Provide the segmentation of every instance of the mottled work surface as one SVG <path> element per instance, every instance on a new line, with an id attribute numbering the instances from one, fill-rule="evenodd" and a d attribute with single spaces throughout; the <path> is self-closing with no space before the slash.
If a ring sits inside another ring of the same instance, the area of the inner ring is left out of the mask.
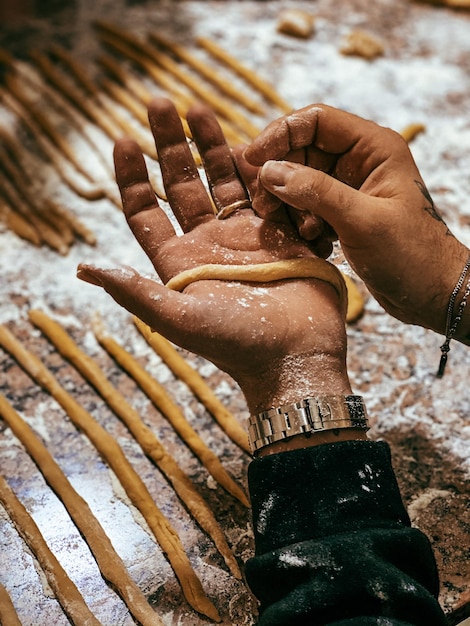
<path id="1" fill-rule="evenodd" d="M 47 16 L 2 24 L 0 44 L 18 57 L 26 58 L 29 48 L 46 49 L 52 40 L 70 48 L 94 77 L 98 71 L 94 61 L 102 51 L 90 19 L 104 18 L 142 35 L 154 29 L 192 48 L 197 35 L 209 36 L 276 86 L 280 94 L 296 108 L 312 102 L 326 102 L 399 130 L 412 123 L 423 123 L 426 129 L 410 146 L 428 187 L 450 228 L 469 246 L 470 228 L 470 14 L 399 0 L 369 0 L 297 2 L 317 16 L 315 36 L 305 41 L 276 33 L 276 19 L 285 2 L 135 2 L 119 0 L 52 2 Z M 167 389 L 205 441 L 218 453 L 230 474 L 244 485 L 249 458 L 230 442 L 186 386 L 175 378 L 136 331 L 128 315 L 97 289 L 75 279 L 76 265 L 83 260 L 116 267 L 128 264 L 147 274 L 152 270 L 128 231 L 121 213 L 109 200 L 88 201 L 69 191 L 46 164 L 34 172 L 39 186 L 77 215 L 98 237 L 95 249 L 79 242 L 63 257 L 46 248 L 35 248 L 4 228 L 0 235 L 0 321 L 48 365 L 68 391 L 113 434 L 146 483 L 155 500 L 177 530 L 203 586 L 223 616 L 223 624 L 253 625 L 256 606 L 243 583 L 231 578 L 212 543 L 194 523 L 158 470 L 149 462 L 123 426 L 86 383 L 27 321 L 27 310 L 39 307 L 60 321 L 152 427 L 209 502 L 240 563 L 250 557 L 253 548 L 249 512 L 218 487 L 136 386 L 98 346 L 91 331 L 91 315 L 98 310 L 112 333 Z M 441 602 L 448 612 L 458 605 L 470 585 L 470 397 L 468 385 L 470 354 L 464 346 L 453 345 L 445 378 L 435 380 L 441 336 L 394 321 L 367 295 L 363 319 L 349 327 L 349 367 L 354 390 L 365 397 L 372 421 L 371 437 L 390 442 L 401 488 L 413 522 L 428 534 L 436 552 L 442 584 Z M 77 490 L 85 497 L 132 574 L 166 624 L 199 626 L 208 622 L 191 611 L 164 556 L 113 476 L 84 435 L 78 432 L 55 402 L 35 385 L 9 356 L 0 351 L 0 390 L 41 437 Z M 134 623 L 124 605 L 102 580 L 91 554 L 65 512 L 10 429 L 0 422 L 0 470 L 40 527 L 42 533 L 100 621 L 107 626 L 122 626 Z M 0 582 L 6 587 L 25 626 L 69 623 L 4 510 L 0 508 Z M 244 399 L 230 379 L 211 365 L 191 355 L 186 355 L 221 399 L 241 421 L 247 416 Z M 361 28 L 382 40 L 385 55 L 371 62 L 338 52 L 350 31 Z M 260 127 L 279 113 L 267 106 L 265 116 L 253 120 Z M 0 107 L 1 124 L 13 123 L 5 108 Z M 410 246 L 419 244 L 419 233 L 410 233 Z M 80 140 L 70 134 L 69 140 L 80 151 Z M 111 141 L 104 144 L 111 154 Z"/>

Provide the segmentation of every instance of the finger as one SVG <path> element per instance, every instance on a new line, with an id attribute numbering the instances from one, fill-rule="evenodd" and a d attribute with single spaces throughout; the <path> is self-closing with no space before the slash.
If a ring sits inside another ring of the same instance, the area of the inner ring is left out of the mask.
<path id="1" fill-rule="evenodd" d="M 215 115 L 210 108 L 202 104 L 196 104 L 188 111 L 187 120 L 202 160 L 213 199 L 218 212 L 225 208 L 248 199 L 247 191 L 240 178 L 230 149 L 227 144 L 225 138 Z"/>
<path id="2" fill-rule="evenodd" d="M 250 163 L 261 166 L 265 161 L 285 158 L 289 153 L 306 147 L 315 143 L 319 112 L 323 109 L 319 106 L 311 105 L 271 122 L 250 145 L 245 152 L 245 156 Z"/>
<path id="3" fill-rule="evenodd" d="M 370 220 L 357 220 L 360 214 L 372 217 L 376 213 L 377 203 L 385 201 L 378 198 L 372 198 L 324 173 L 305 166 L 283 161 L 268 161 L 260 171 L 260 183 L 271 193 L 290 206 L 323 218 L 336 232 L 341 239 L 347 232 L 357 232 L 359 222 L 366 227 Z"/>
<path id="4" fill-rule="evenodd" d="M 166 336 L 169 340 L 179 344 L 188 336 L 192 334 L 197 335 L 199 328 L 197 317 L 197 307 L 192 311 L 190 298 L 178 292 L 172 291 L 151 279 L 143 277 L 131 268 L 106 270 L 85 264 L 79 264 L 77 272 L 77 277 L 85 282 L 102 287 L 115 301 L 131 313 L 138 317 L 154 330 Z M 191 332 L 188 331 L 187 316 L 191 316 Z M 186 315 L 180 314 L 183 309 Z"/>
<path id="5" fill-rule="evenodd" d="M 336 154 L 344 153 L 363 135 L 365 130 L 370 132 L 369 125 L 373 124 L 349 113 L 324 105 L 309 105 L 290 114 L 282 117 L 268 125 L 246 150 L 246 157 L 252 164 L 261 165 L 267 160 L 284 158 L 289 152 L 300 150 L 311 145 L 316 146 L 324 152 Z"/>
<path id="6" fill-rule="evenodd" d="M 292 207 L 287 208 L 291 220 L 295 225 L 302 238 L 307 240 L 312 241 L 322 236 L 325 230 L 325 221 L 320 217 L 306 211 L 301 211 Z"/>
<path id="7" fill-rule="evenodd" d="M 175 234 L 174 229 L 166 215 L 159 205 L 157 198 L 149 181 L 147 170 L 142 152 L 134 140 L 125 138 L 117 141 L 114 148 L 114 157 L 116 176 L 122 199 L 124 212 L 129 225 L 135 237 L 151 260 L 154 257 L 158 247 L 161 243 Z"/>
<path id="8" fill-rule="evenodd" d="M 232 148 L 232 153 L 238 172 L 243 183 L 248 191 L 250 198 L 253 198 L 256 190 L 259 167 L 251 164 L 247 161 L 244 155 L 246 148 L 246 144 L 241 144 Z"/>
<path id="9" fill-rule="evenodd" d="M 400 157 L 406 145 L 395 132 L 352 114 L 326 105 L 310 105 L 271 123 L 254 141 L 247 149 L 245 155 L 252 164 L 261 165 L 268 160 L 285 159 L 291 153 L 311 146 L 315 149 L 310 152 L 305 163 L 317 167 L 317 161 L 323 171 L 330 171 L 336 162 L 334 173 L 335 177 L 358 189 L 369 175 L 383 162 L 390 158 L 390 154 L 396 151 L 398 156 L 396 165 L 400 165 Z M 321 157 L 320 153 L 330 155 Z M 336 157 L 332 161 L 331 154 Z"/>
<path id="10" fill-rule="evenodd" d="M 210 199 L 200 178 L 177 112 L 171 101 L 165 98 L 157 98 L 150 103 L 148 112 L 150 124 L 155 140 L 165 189 L 171 208 L 183 231 L 188 232 L 200 223 L 212 218 L 214 214 Z"/>

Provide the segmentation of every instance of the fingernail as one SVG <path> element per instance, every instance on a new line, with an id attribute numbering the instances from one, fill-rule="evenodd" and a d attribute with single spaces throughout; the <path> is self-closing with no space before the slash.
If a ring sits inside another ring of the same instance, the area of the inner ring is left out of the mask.
<path id="1" fill-rule="evenodd" d="M 95 267 L 87 265 L 80 264 L 77 269 L 77 277 L 85 282 L 98 286 L 103 286 L 101 278 L 101 270 Z"/>
<path id="2" fill-rule="evenodd" d="M 284 186 L 290 173 L 291 173 L 293 164 L 288 162 L 271 160 L 266 162 L 262 167 L 260 176 L 263 184 L 275 186 Z"/>

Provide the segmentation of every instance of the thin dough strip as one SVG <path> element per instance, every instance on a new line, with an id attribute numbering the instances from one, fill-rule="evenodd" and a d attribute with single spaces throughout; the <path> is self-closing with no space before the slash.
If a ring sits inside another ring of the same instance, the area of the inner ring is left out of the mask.
<path id="1" fill-rule="evenodd" d="M 66 255 L 69 249 L 67 244 L 62 236 L 38 215 L 33 211 L 31 207 L 25 199 L 21 197 L 17 189 L 12 185 L 10 180 L 0 171 L 0 181 L 3 192 L 7 197 L 15 211 L 31 224 L 40 238 L 40 242 L 44 242 L 52 249 L 62 255 Z"/>
<path id="2" fill-rule="evenodd" d="M 153 47 L 146 41 L 140 39 L 120 28 L 100 20 L 97 24 L 101 30 L 118 38 L 136 49 L 148 58 L 151 63 L 155 63 L 180 81 L 199 99 L 209 104 L 215 112 L 238 127 L 246 136 L 252 139 L 260 134 L 260 129 L 250 122 L 245 116 L 234 109 L 229 101 L 201 84 L 200 80 L 190 74 L 169 56 Z"/>
<path id="3" fill-rule="evenodd" d="M 76 236 L 91 246 L 95 246 L 97 242 L 96 235 L 88 228 L 70 211 L 63 206 L 58 204 L 54 200 L 47 198 L 45 202 L 49 209 L 52 213 L 61 217 L 69 226 Z"/>
<path id="4" fill-rule="evenodd" d="M 155 146 L 151 136 L 143 131 L 135 128 L 123 117 L 99 89 L 83 68 L 67 50 L 55 43 L 51 48 L 51 52 L 60 59 L 71 73 L 78 84 L 98 106 L 104 108 L 125 133 L 135 137 L 141 145 L 143 151 L 153 159 L 157 158 Z"/>
<path id="5" fill-rule="evenodd" d="M 22 626 L 8 592 L 4 586 L 0 584 L 0 623 L 3 626 Z"/>
<path id="6" fill-rule="evenodd" d="M 163 622 L 159 618 L 149 604 L 145 596 L 130 576 L 123 562 L 116 552 L 111 542 L 97 519 L 93 514 L 87 503 L 75 490 L 55 460 L 41 441 L 30 427 L 0 393 L 0 414 L 15 435 L 21 442 L 41 472 L 48 484 L 64 505 L 77 528 L 83 536 L 95 559 L 102 575 L 123 600 L 133 616 L 140 624 L 148 626 L 163 626 Z"/>
<path id="7" fill-rule="evenodd" d="M 22 86 L 25 71 L 12 75 L 7 75 L 6 83 L 11 95 L 15 97 L 8 100 L 8 106 L 13 109 L 34 136 L 39 145 L 53 163 L 62 179 L 79 195 L 90 200 L 106 197 L 120 208 L 120 197 L 116 192 L 114 179 L 109 179 L 109 165 L 105 165 L 104 173 L 108 179 L 106 183 L 98 182 L 83 166 L 80 160 L 64 137 L 50 122 L 48 118 L 26 95 Z M 68 166 L 73 172 L 83 176 L 87 183 L 86 187 L 77 181 L 75 176 L 68 173 L 66 165 L 62 163 L 62 159 L 60 155 L 65 156 Z M 69 108 L 68 115 L 74 112 Z M 38 89 L 37 82 L 33 88 Z M 50 87 L 48 93 L 53 93 Z M 80 128 L 82 134 L 87 134 Z M 28 82 L 32 82 L 29 77 Z M 8 94 L 3 97 L 7 98 Z"/>
<path id="8" fill-rule="evenodd" d="M 90 182 L 95 182 L 91 174 L 84 168 L 81 160 L 72 149 L 62 133 L 57 130 L 50 122 L 50 117 L 41 110 L 27 95 L 23 87 L 23 82 L 18 75 L 6 74 L 6 84 L 10 92 L 21 104 L 49 138 L 74 168 Z"/>
<path id="9" fill-rule="evenodd" d="M 159 33 L 152 32 L 149 39 L 159 46 L 168 50 L 182 61 L 195 70 L 204 78 L 228 96 L 234 101 L 239 103 L 249 111 L 258 115 L 265 115 L 264 108 L 257 102 L 251 98 L 237 87 L 224 76 L 215 71 L 214 67 L 209 66 L 205 62 L 198 58 L 183 46 L 175 43 L 164 37 Z"/>
<path id="10" fill-rule="evenodd" d="M 58 89 L 53 87 L 45 82 L 44 77 L 40 75 L 38 69 L 24 62 L 16 61 L 13 65 L 14 70 L 25 80 L 43 93 L 52 105 L 66 117 L 68 122 L 72 124 L 81 133 L 100 160 L 101 163 L 107 174 L 114 180 L 114 169 L 109 154 L 103 146 L 103 142 L 97 139 L 94 133 L 90 131 L 90 126 L 89 121 L 82 112 L 72 105 Z"/>
<path id="11" fill-rule="evenodd" d="M 102 111 L 93 99 L 83 97 L 83 93 L 76 87 L 62 71 L 57 69 L 46 55 L 36 50 L 30 52 L 31 58 L 41 71 L 46 78 L 80 111 L 96 124 L 114 141 L 119 138 L 122 134 L 120 127 Z"/>
<path id="12" fill-rule="evenodd" d="M 6 327 L 0 325 L 0 346 L 10 354 L 36 382 L 54 398 L 65 411 L 76 427 L 86 435 L 118 478 L 132 503 L 141 513 L 169 561 L 181 585 L 184 594 L 189 604 L 197 611 L 216 621 L 220 621 L 220 617 L 215 607 L 205 594 L 201 584 L 193 569 L 176 532 L 154 502 L 147 488 L 124 454 L 121 448 L 111 435 L 69 394 L 65 390 L 41 361 L 18 341 Z"/>
<path id="13" fill-rule="evenodd" d="M 92 626 L 102 626 L 87 606 L 82 596 L 57 559 L 47 545 L 38 526 L 9 486 L 4 477 L 0 475 L 0 501 L 10 517 L 18 532 L 32 551 L 39 563 L 55 596 L 73 625 L 78 626 L 85 624 Z"/>
<path id="14" fill-rule="evenodd" d="M 134 323 L 147 342 L 161 358 L 166 365 L 172 370 L 173 374 L 185 383 L 206 408 L 229 438 L 243 450 L 250 455 L 247 433 L 232 414 L 226 408 L 214 394 L 197 371 L 189 365 L 167 339 L 155 332 L 138 318 L 134 317 Z"/>
<path id="15" fill-rule="evenodd" d="M 346 321 L 350 323 L 357 320 L 363 312 L 364 306 L 363 299 L 353 280 L 349 276 L 342 274 L 332 263 L 320 258 L 313 257 L 309 258 L 288 259 L 262 264 L 236 265 L 207 264 L 186 270 L 169 280 L 166 285 L 170 289 L 180 291 L 193 282 L 200 280 L 221 280 L 255 282 L 270 282 L 279 280 L 301 278 L 314 278 L 325 281 L 334 287 L 340 299 L 341 307 L 346 310 Z"/>
<path id="16" fill-rule="evenodd" d="M 142 124 L 148 125 L 148 115 L 147 108 L 154 96 L 150 90 L 134 76 L 128 72 L 118 63 L 113 58 L 103 55 L 99 60 L 102 65 L 121 83 L 123 87 L 118 88 L 118 86 L 104 79 L 101 81 L 105 88 L 112 94 L 115 99 L 132 110 L 134 114 Z M 191 132 L 185 119 L 180 115 L 184 130 L 187 137 L 191 137 Z M 178 108 L 181 113 L 183 108 L 179 105 Z M 139 100 L 142 107 L 136 106 Z"/>
<path id="17" fill-rule="evenodd" d="M 217 482 L 244 505 L 248 507 L 249 502 L 244 492 L 228 474 L 217 456 L 207 446 L 188 422 L 179 407 L 171 398 L 164 388 L 123 348 L 111 337 L 104 331 L 100 324 L 96 323 L 93 325 L 95 336 L 100 344 L 135 381 L 170 423 L 181 438 L 197 457 Z"/>
<path id="18" fill-rule="evenodd" d="M 54 217 L 49 219 L 46 211 L 42 210 L 44 202 L 53 213 L 59 212 L 68 224 L 68 229 L 75 233 L 85 241 L 93 246 L 96 242 L 96 237 L 69 211 L 62 210 L 62 211 L 52 209 L 52 200 L 39 198 L 33 187 L 33 182 L 30 175 L 27 175 L 27 170 L 18 143 L 6 132 L 0 128 L 0 139 L 4 146 L 1 150 L 1 160 L 2 164 L 5 169 L 9 168 L 10 179 L 17 181 L 17 187 L 26 195 L 25 188 L 31 188 L 31 191 L 27 193 L 25 212 L 23 216 L 33 222 L 36 218 L 36 213 L 31 219 L 30 216 L 33 206 L 37 210 L 37 219 L 47 220 L 50 226 L 54 227 L 56 223 Z M 12 158 L 6 158 L 5 152 Z M 38 231 L 39 238 L 42 234 Z M 36 245 L 40 245 L 41 241 Z"/>
<path id="19" fill-rule="evenodd" d="M 310 258 L 288 259 L 260 264 L 235 265 L 207 264 L 192 268 L 182 272 L 168 281 L 166 285 L 169 289 L 180 291 L 193 282 L 201 280 L 225 280 L 251 282 L 269 282 L 294 278 L 316 278 L 327 282 L 335 288 L 343 306 L 347 301 L 347 292 L 344 281 L 340 272 L 335 266 L 321 258 L 312 257 Z"/>
<path id="20" fill-rule="evenodd" d="M 54 166 L 58 174 L 67 185 L 80 196 L 88 200 L 94 200 L 103 198 L 106 194 L 102 188 L 97 186 L 84 186 L 78 182 L 75 176 L 70 174 L 67 165 L 56 146 L 42 132 L 40 127 L 33 119 L 19 102 L 8 93 L 4 89 L 0 88 L 0 97 L 8 108 L 17 115 L 28 128 L 38 145 Z M 77 172 L 73 169 L 74 174 Z"/>
<path id="21" fill-rule="evenodd" d="M 0 163 L 8 177 L 3 186 L 11 201 L 15 203 L 16 209 L 35 226 L 43 241 L 61 253 L 65 255 L 74 241 L 74 234 L 72 228 L 64 219 L 48 210 L 44 210 L 44 202 L 37 193 L 32 182 L 15 158 L 10 156 L 10 152 L 0 145 Z M 0 137 L 4 134 L 0 130 Z"/>
<path id="22" fill-rule="evenodd" d="M 101 40 L 112 48 L 144 69 L 144 70 L 155 82 L 158 85 L 171 95 L 173 101 L 181 118 L 184 119 L 187 109 L 197 100 L 192 96 L 182 90 L 181 87 L 170 73 L 166 72 L 141 51 L 124 42 L 111 32 L 104 31 L 100 33 Z M 224 119 L 219 119 L 219 122 L 226 138 L 231 144 L 236 145 L 245 142 L 245 138 Z"/>
<path id="23" fill-rule="evenodd" d="M 234 576 L 241 579 L 241 573 L 219 525 L 207 504 L 189 479 L 150 428 L 145 425 L 138 413 L 117 390 L 111 383 L 92 358 L 84 353 L 61 326 L 39 310 L 29 310 L 29 318 L 48 338 L 61 355 L 75 367 L 81 374 L 96 390 L 115 414 L 121 419 L 144 452 L 162 472 L 173 487 L 178 496 L 199 524 L 213 540 Z"/>
<path id="24" fill-rule="evenodd" d="M 137 139 L 145 153 L 152 158 L 156 158 L 156 152 L 154 144 L 141 132 L 130 124 L 119 112 L 113 102 L 101 93 L 96 93 L 95 97 L 83 97 L 82 93 L 75 85 L 71 83 L 65 75 L 55 67 L 47 56 L 37 51 L 32 51 L 30 55 L 45 77 L 83 114 L 95 124 L 114 142 L 125 134 L 129 134 Z M 121 200 L 114 183 L 110 184 L 107 183 L 102 193 L 119 208 L 121 208 Z M 165 193 L 156 185 L 155 190 L 159 197 L 165 198 Z"/>
<path id="25" fill-rule="evenodd" d="M 36 229 L 32 227 L 28 220 L 25 219 L 20 213 L 15 210 L 15 207 L 9 205 L 2 199 L 0 199 L 0 221 L 6 225 L 9 230 L 10 230 L 22 239 L 36 246 L 41 246 L 41 238 Z"/>
<path id="26" fill-rule="evenodd" d="M 278 107 L 284 113 L 292 113 L 292 106 L 283 99 L 276 91 L 273 86 L 263 80 L 260 76 L 250 69 L 245 66 L 227 52 L 212 40 L 200 36 L 197 40 L 197 44 L 208 52 L 213 57 L 224 64 L 240 76 L 266 98 L 270 102 Z"/>

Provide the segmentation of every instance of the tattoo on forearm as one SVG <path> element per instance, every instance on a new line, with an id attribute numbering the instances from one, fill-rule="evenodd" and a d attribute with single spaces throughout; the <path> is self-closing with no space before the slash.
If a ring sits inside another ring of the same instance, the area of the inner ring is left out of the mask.
<path id="1" fill-rule="evenodd" d="M 435 206 L 434 202 L 427 188 L 421 181 L 415 180 L 415 182 L 422 194 L 428 202 L 430 206 L 425 206 L 424 209 L 432 218 L 443 223 L 443 224 L 447 226 L 444 221 L 442 217 Z M 447 228 L 447 234 L 451 234 L 449 229 Z"/>

